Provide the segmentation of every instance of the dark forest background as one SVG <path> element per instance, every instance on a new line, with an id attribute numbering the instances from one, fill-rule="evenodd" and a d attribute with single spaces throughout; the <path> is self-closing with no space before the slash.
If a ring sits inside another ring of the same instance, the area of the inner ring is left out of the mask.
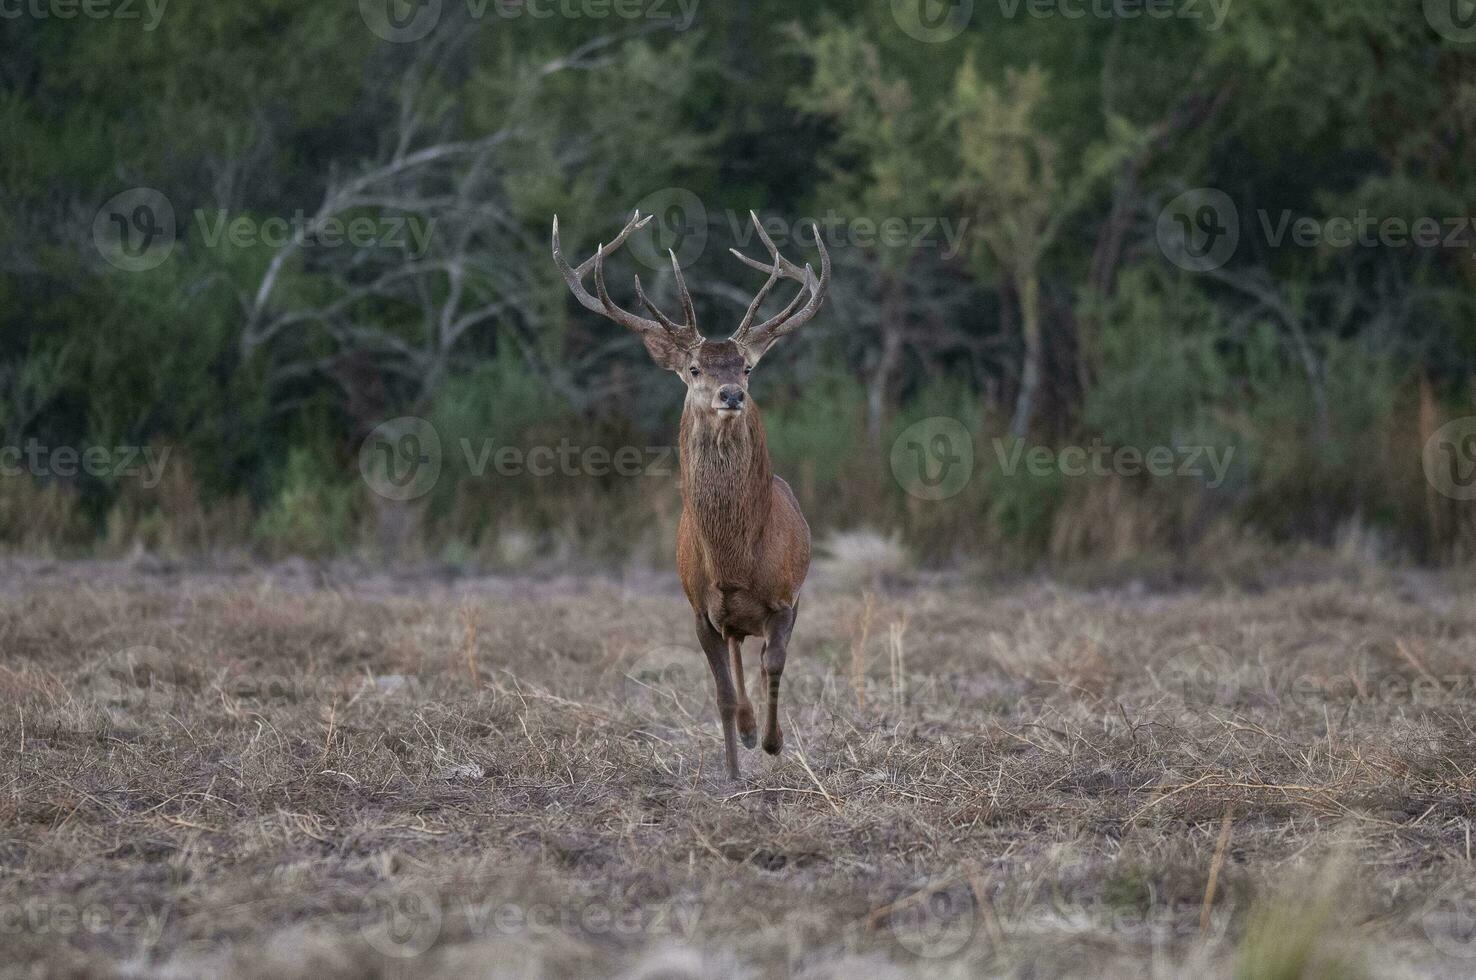
<path id="1" fill-rule="evenodd" d="M 863 532 L 921 562 L 1214 560 L 1300 546 L 1429 563 L 1461 562 L 1476 552 L 1476 505 L 1462 499 L 1476 455 L 1458 420 L 1475 415 L 1476 12 L 1468 0 L 1273 0 L 898 2 L 467 0 L 179 0 L 75 6 L 62 0 L 14 7 L 0 25 L 0 446 L 40 448 L 0 476 L 0 542 L 14 551 L 365 554 L 523 567 L 540 562 L 665 560 L 679 507 L 674 467 L 645 449 L 674 443 L 683 387 L 649 362 L 637 339 L 573 303 L 548 254 L 553 214 L 576 261 L 613 236 L 637 207 L 657 218 L 610 263 L 611 289 L 632 306 L 631 273 L 674 313 L 665 247 L 679 250 L 705 333 L 726 336 L 763 279 L 727 253 L 764 254 L 746 223 L 754 208 L 792 260 L 816 261 L 805 218 L 819 220 L 836 269 L 821 316 L 773 351 L 753 378 L 775 459 L 820 535 Z M 1006 465 L 1016 444 L 1233 452 L 1225 477 L 1117 471 L 1080 476 Z M 939 416 L 959 421 L 972 440 L 973 477 L 946 500 L 912 493 L 892 465 L 899 435 Z M 377 492 L 360 452 L 381 422 L 423 418 L 441 440 L 440 479 L 409 500 Z M 484 448 L 640 448 L 643 472 L 477 473 Z M 155 478 L 123 464 L 145 449 L 162 464 Z"/>

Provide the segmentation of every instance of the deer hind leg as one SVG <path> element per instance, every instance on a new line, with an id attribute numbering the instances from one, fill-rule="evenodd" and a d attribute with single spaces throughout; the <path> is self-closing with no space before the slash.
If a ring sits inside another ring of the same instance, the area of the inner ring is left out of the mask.
<path id="1" fill-rule="evenodd" d="M 765 724 L 762 744 L 765 751 L 772 755 L 777 755 L 783 747 L 783 737 L 778 718 L 780 683 L 786 659 L 787 647 L 796 617 L 797 607 L 783 607 L 771 615 L 765 625 L 765 643 L 762 655 L 762 666 L 767 695 Z"/>
<path id="2" fill-rule="evenodd" d="M 755 713 L 746 689 L 746 678 L 743 667 L 741 638 L 729 637 L 727 641 L 731 671 L 736 686 L 736 723 L 739 736 L 745 748 L 752 749 L 757 745 L 757 727 Z"/>
<path id="3" fill-rule="evenodd" d="M 733 681 L 729 671 L 728 650 L 723 638 L 712 625 L 704 613 L 698 613 L 696 619 L 697 634 L 713 675 L 725 750 L 727 774 L 732 779 L 738 780 L 737 743 L 735 719 L 737 702 Z"/>

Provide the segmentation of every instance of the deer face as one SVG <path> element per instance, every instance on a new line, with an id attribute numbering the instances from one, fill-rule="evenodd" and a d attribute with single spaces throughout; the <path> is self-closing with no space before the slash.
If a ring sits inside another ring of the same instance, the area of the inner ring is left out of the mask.
<path id="1" fill-rule="evenodd" d="M 707 341 L 690 352 L 689 361 L 683 376 L 688 388 L 687 402 L 689 406 L 725 422 L 742 417 L 748 404 L 747 390 L 748 378 L 752 368 L 743 350 L 731 341 Z"/>

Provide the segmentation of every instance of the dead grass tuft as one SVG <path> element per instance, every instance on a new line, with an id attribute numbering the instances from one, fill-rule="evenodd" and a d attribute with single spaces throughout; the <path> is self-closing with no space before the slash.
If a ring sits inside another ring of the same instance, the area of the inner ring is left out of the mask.
<path id="1" fill-rule="evenodd" d="M 33 566 L 0 597 L 0 918 L 7 974 L 174 976 L 615 975 L 1330 977 L 1468 975 L 1472 800 L 1476 798 L 1476 611 L 1438 580 L 1373 589 L 1326 581 L 1248 595 L 1216 591 L 1161 595 L 1024 585 L 986 595 L 964 586 L 807 596 L 785 679 L 786 754 L 745 753 L 743 782 L 725 782 L 708 678 L 678 592 L 667 581 L 402 579 L 281 568 L 195 574 L 102 564 Z M 1340 878 L 1316 875 L 1339 855 Z"/>

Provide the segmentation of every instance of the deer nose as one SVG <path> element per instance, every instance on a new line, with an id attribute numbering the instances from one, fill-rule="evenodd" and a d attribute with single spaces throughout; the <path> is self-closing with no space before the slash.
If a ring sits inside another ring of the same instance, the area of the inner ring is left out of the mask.
<path id="1" fill-rule="evenodd" d="M 723 408 L 734 409 L 741 408 L 745 398 L 743 389 L 735 385 L 726 385 L 719 390 L 718 396 Z"/>

